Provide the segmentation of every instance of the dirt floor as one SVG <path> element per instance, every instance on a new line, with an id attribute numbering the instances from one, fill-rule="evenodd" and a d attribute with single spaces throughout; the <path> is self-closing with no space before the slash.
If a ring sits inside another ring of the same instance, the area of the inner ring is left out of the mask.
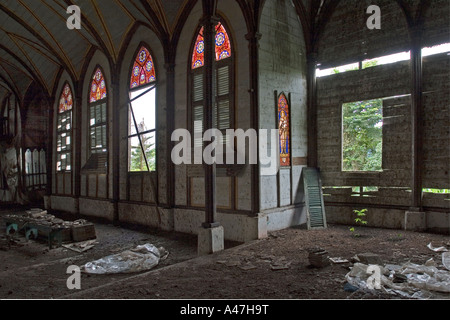
<path id="1" fill-rule="evenodd" d="M 354 237 L 347 226 L 331 225 L 325 230 L 309 231 L 303 228 L 293 228 L 271 233 L 268 238 L 244 244 L 227 242 L 225 251 L 210 256 L 197 257 L 197 237 L 191 235 L 133 228 L 116 227 L 110 224 L 95 223 L 97 238 L 94 248 L 83 253 L 78 253 L 63 247 L 50 250 L 44 241 L 28 241 L 21 235 L 8 245 L 4 225 L 0 229 L 0 299 L 195 299 L 392 299 L 406 299 L 402 296 L 389 294 L 378 290 L 347 291 L 345 275 L 349 272 L 352 263 L 334 264 L 321 268 L 312 267 L 308 257 L 310 248 L 324 248 L 330 257 L 339 257 L 351 260 L 355 255 L 368 252 L 378 254 L 384 264 L 401 264 L 409 261 L 420 265 L 433 258 L 441 269 L 441 252 L 435 252 L 426 247 L 430 242 L 435 247 L 444 246 L 450 250 L 450 239 L 448 235 L 444 235 L 362 227 L 358 228 L 361 237 Z M 71 265 L 83 266 L 85 263 L 150 242 L 158 247 L 164 247 L 169 253 L 168 257 L 152 270 L 135 274 L 103 275 L 81 274 L 81 290 L 69 290 L 66 285 L 68 277 L 67 268 Z M 450 299 L 450 294 L 438 294 L 432 299 Z M 0 217 L 8 212 L 0 210 Z"/>

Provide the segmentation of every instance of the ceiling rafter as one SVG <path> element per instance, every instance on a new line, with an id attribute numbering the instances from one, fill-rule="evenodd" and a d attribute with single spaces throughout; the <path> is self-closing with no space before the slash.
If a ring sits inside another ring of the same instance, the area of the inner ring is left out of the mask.
<path id="1" fill-rule="evenodd" d="M 37 78 L 32 69 L 20 58 L 19 58 L 17 54 L 11 51 L 11 50 L 0 43 L 0 50 L 2 50 L 9 56 L 10 56 L 20 64 L 29 74 L 24 73 L 20 68 L 15 67 L 23 73 L 33 81 L 33 80 L 37 83 L 43 88 L 45 88 L 44 84 L 42 83 L 41 82 L 39 78 Z M 16 95 L 20 97 L 20 95 L 16 91 Z"/>
<path id="2" fill-rule="evenodd" d="M 156 9 L 157 14 L 162 25 L 166 31 L 167 34 L 171 34 L 171 28 L 169 24 L 168 20 L 161 2 L 161 0 L 154 0 L 153 2 Z"/>
<path id="3" fill-rule="evenodd" d="M 317 1 L 313 0 L 311 8 L 312 8 L 311 14 L 316 18 L 312 21 L 315 21 L 314 25 L 312 29 L 312 37 L 313 35 L 312 44 L 312 50 L 315 51 L 317 50 L 318 41 L 322 34 L 325 28 L 336 8 L 340 4 L 341 0 L 323 0 Z"/>
<path id="4" fill-rule="evenodd" d="M 157 32 L 158 37 L 162 40 L 163 43 L 168 43 L 170 38 L 170 36 L 168 32 L 164 27 L 162 23 L 159 19 L 158 16 L 153 9 L 148 0 L 139 0 L 140 2 L 143 6 L 150 17 L 150 18 L 149 22 L 153 25 L 154 25 Z"/>
<path id="5" fill-rule="evenodd" d="M 50 54 L 47 49 L 40 44 L 32 40 L 17 34 L 10 32 L 4 30 L 5 33 L 10 37 L 14 38 L 23 42 L 27 44 L 40 54 L 50 60 L 55 64 L 59 66 L 59 62 Z M 44 52 L 44 51 L 46 51 L 48 52 Z"/>
<path id="6" fill-rule="evenodd" d="M 0 63 L 0 68 L 4 71 L 1 73 L 0 72 L 1 78 L 6 84 L 7 84 L 12 88 L 10 89 L 14 89 L 14 92 L 18 92 L 20 91 L 16 83 L 17 82 L 12 81 L 12 84 L 10 81 L 9 82 L 5 76 L 3 76 L 6 75 L 7 75 L 9 79 L 13 80 L 14 79 L 12 76 L 4 66 Z M 2 75 L 1 75 L 3 73 L 4 75 Z"/>
<path id="7" fill-rule="evenodd" d="M 67 19 L 67 16 L 65 16 L 62 14 L 60 13 L 62 12 L 66 13 L 66 7 L 64 7 L 60 1 L 56 0 L 43 0 L 44 4 L 52 11 L 53 11 L 56 16 L 60 18 L 63 23 L 66 23 Z M 90 41 L 84 34 L 81 30 L 76 29 L 72 30 L 75 32 L 83 38 L 86 42 L 90 42 Z M 53 1 L 55 4 L 61 8 L 61 10 L 55 10 L 52 6 L 47 3 L 47 1 Z"/>
<path id="8" fill-rule="evenodd" d="M 4 59 L 0 57 L 0 65 L 3 64 L 7 65 L 22 73 L 30 79 L 30 80 L 34 80 L 32 76 L 31 76 L 22 69 L 17 67 L 17 66 L 9 61 Z"/>
<path id="9" fill-rule="evenodd" d="M 98 5 L 96 0 L 94 0 L 91 2 L 98 17 L 102 27 L 106 35 L 107 41 L 108 39 L 109 48 L 110 50 L 108 51 L 113 58 L 113 62 L 117 60 L 117 55 L 113 39 L 102 13 Z"/>
<path id="10" fill-rule="evenodd" d="M 23 1 L 24 0 L 17 0 L 23 7 L 27 9 L 27 10 L 36 20 L 39 24 L 46 32 L 56 45 L 60 51 L 62 55 L 61 57 L 64 62 L 64 63 L 71 71 L 71 72 L 75 73 L 75 69 L 70 58 L 68 56 L 66 52 L 62 46 L 57 40 L 54 35 L 48 28 L 44 22 L 37 16 L 35 12 L 28 7 Z M 50 42 L 47 44 L 51 46 Z"/>
<path id="11" fill-rule="evenodd" d="M 192 11 L 196 4 L 198 0 L 186 0 L 181 8 L 179 9 L 178 14 L 174 24 L 174 27 L 170 41 L 167 47 L 167 52 L 165 52 L 166 58 L 166 62 L 170 63 L 174 63 L 179 40 L 183 28 L 191 11 Z"/>
<path id="12" fill-rule="evenodd" d="M 44 84 L 44 86 L 47 90 L 48 93 L 49 87 L 44 78 L 41 72 L 37 66 L 35 64 L 33 60 L 29 55 L 27 51 L 22 48 L 14 37 L 11 37 L 11 39 L 21 51 L 23 56 L 26 57 L 26 58 L 33 68 L 35 72 L 34 74 L 39 78 L 40 82 L 40 83 Z"/>
<path id="13" fill-rule="evenodd" d="M 35 30 L 26 22 L 21 18 L 14 12 L 1 3 L 0 4 L 0 10 L 2 11 L 24 28 L 39 41 L 41 42 L 43 46 L 47 48 L 55 57 L 58 60 L 60 65 L 65 68 L 70 75 L 75 79 L 75 74 L 73 68 L 70 68 L 64 60 L 56 50 L 50 45 L 46 39 Z M 39 81 L 37 82 L 42 85 L 43 89 L 45 86 Z M 13 54 L 10 50 L 7 50 L 10 55 Z M 18 57 L 15 54 L 13 55 Z"/>
<path id="14" fill-rule="evenodd" d="M 110 51 L 109 50 L 102 37 L 101 37 L 93 26 L 88 17 L 81 11 L 81 20 L 83 28 L 89 32 L 93 37 L 97 43 L 92 45 L 95 45 L 100 48 L 103 52 L 109 56 L 111 55 Z M 71 0 L 64 0 L 67 5 L 68 6 L 77 5 Z M 78 79 L 78 77 L 74 77 L 74 79 Z"/>

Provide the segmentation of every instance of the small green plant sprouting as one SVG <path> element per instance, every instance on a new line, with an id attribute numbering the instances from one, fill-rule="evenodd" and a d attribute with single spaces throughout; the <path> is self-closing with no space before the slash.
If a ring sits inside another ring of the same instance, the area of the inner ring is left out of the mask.
<path id="1" fill-rule="evenodd" d="M 368 222 L 365 219 L 368 209 L 363 209 L 361 210 L 354 210 L 352 211 L 356 214 L 356 218 L 354 220 L 357 225 L 367 225 Z M 353 235 L 355 237 L 359 237 L 360 235 L 360 234 L 356 232 L 356 228 L 355 227 L 351 227 L 349 230 Z"/>

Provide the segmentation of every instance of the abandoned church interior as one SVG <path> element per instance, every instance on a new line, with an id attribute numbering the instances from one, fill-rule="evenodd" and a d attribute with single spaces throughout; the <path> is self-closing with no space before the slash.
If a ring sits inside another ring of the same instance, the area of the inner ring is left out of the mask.
<path id="1" fill-rule="evenodd" d="M 368 227 L 450 235 L 450 3 L 446 0 L 65 0 L 3 0 L 0 7 L 0 205 L 40 209 L 78 219 L 89 219 L 115 225 L 131 225 L 196 236 L 199 256 L 222 251 L 226 241 L 244 243 L 267 238 L 270 233 L 304 225 L 308 228 L 355 224 L 355 211 L 364 210 Z M 206 156 L 210 146 L 216 146 L 213 164 L 197 158 Z M 232 157 L 218 151 L 231 144 Z M 180 139 L 179 131 L 190 134 L 189 141 Z M 213 140 L 204 136 L 207 131 L 216 133 Z"/>

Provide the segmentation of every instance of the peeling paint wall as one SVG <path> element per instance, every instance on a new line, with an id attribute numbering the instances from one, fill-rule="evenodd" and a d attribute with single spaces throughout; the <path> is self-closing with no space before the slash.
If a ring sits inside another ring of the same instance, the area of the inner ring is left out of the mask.
<path id="1" fill-rule="evenodd" d="M 370 226 L 393 228 L 405 228 L 405 211 L 412 207 L 413 178 L 412 173 L 412 69 L 410 60 L 318 78 L 317 82 L 318 162 L 321 169 L 325 195 L 327 218 L 329 222 L 353 224 L 355 217 L 352 209 L 369 208 L 368 221 Z M 411 41 L 405 15 L 395 1 L 351 1 L 340 2 L 324 29 L 319 44 L 318 60 L 322 69 L 410 50 Z M 423 128 L 422 144 L 423 150 L 422 187 L 428 188 L 450 189 L 450 109 L 450 56 L 446 53 L 423 58 L 423 112 L 418 116 Z M 383 108 L 383 172 L 344 172 L 342 168 L 342 103 L 360 101 L 385 97 Z M 448 21 L 450 6 L 446 1 L 432 1 L 425 14 L 423 33 L 423 47 L 449 42 L 450 32 Z M 423 205 L 427 215 L 425 229 L 449 232 L 450 194 L 423 193 Z M 365 23 L 368 16 L 364 10 L 371 4 L 380 5 L 382 17 L 382 30 L 369 30 Z M 370 187 L 378 187 L 375 191 L 356 193 L 352 191 L 352 187 Z M 413 12 L 418 11 L 417 2 L 409 2 Z"/>
<path id="2" fill-rule="evenodd" d="M 261 175 L 261 193 L 260 197 L 261 205 L 261 210 L 286 207 L 303 202 L 303 198 L 299 189 L 301 170 L 306 165 L 308 152 L 307 147 L 307 123 L 306 104 L 307 100 L 306 85 L 306 50 L 302 27 L 291 1 L 287 0 L 280 1 L 270 0 L 265 2 L 261 17 L 260 30 L 261 35 L 259 55 L 259 104 L 260 129 L 277 129 L 277 95 L 283 93 L 290 97 L 291 153 L 291 167 L 283 168 L 275 175 Z M 276 152 L 276 159 L 278 156 L 278 149 L 272 148 L 269 137 L 267 149 Z"/>

